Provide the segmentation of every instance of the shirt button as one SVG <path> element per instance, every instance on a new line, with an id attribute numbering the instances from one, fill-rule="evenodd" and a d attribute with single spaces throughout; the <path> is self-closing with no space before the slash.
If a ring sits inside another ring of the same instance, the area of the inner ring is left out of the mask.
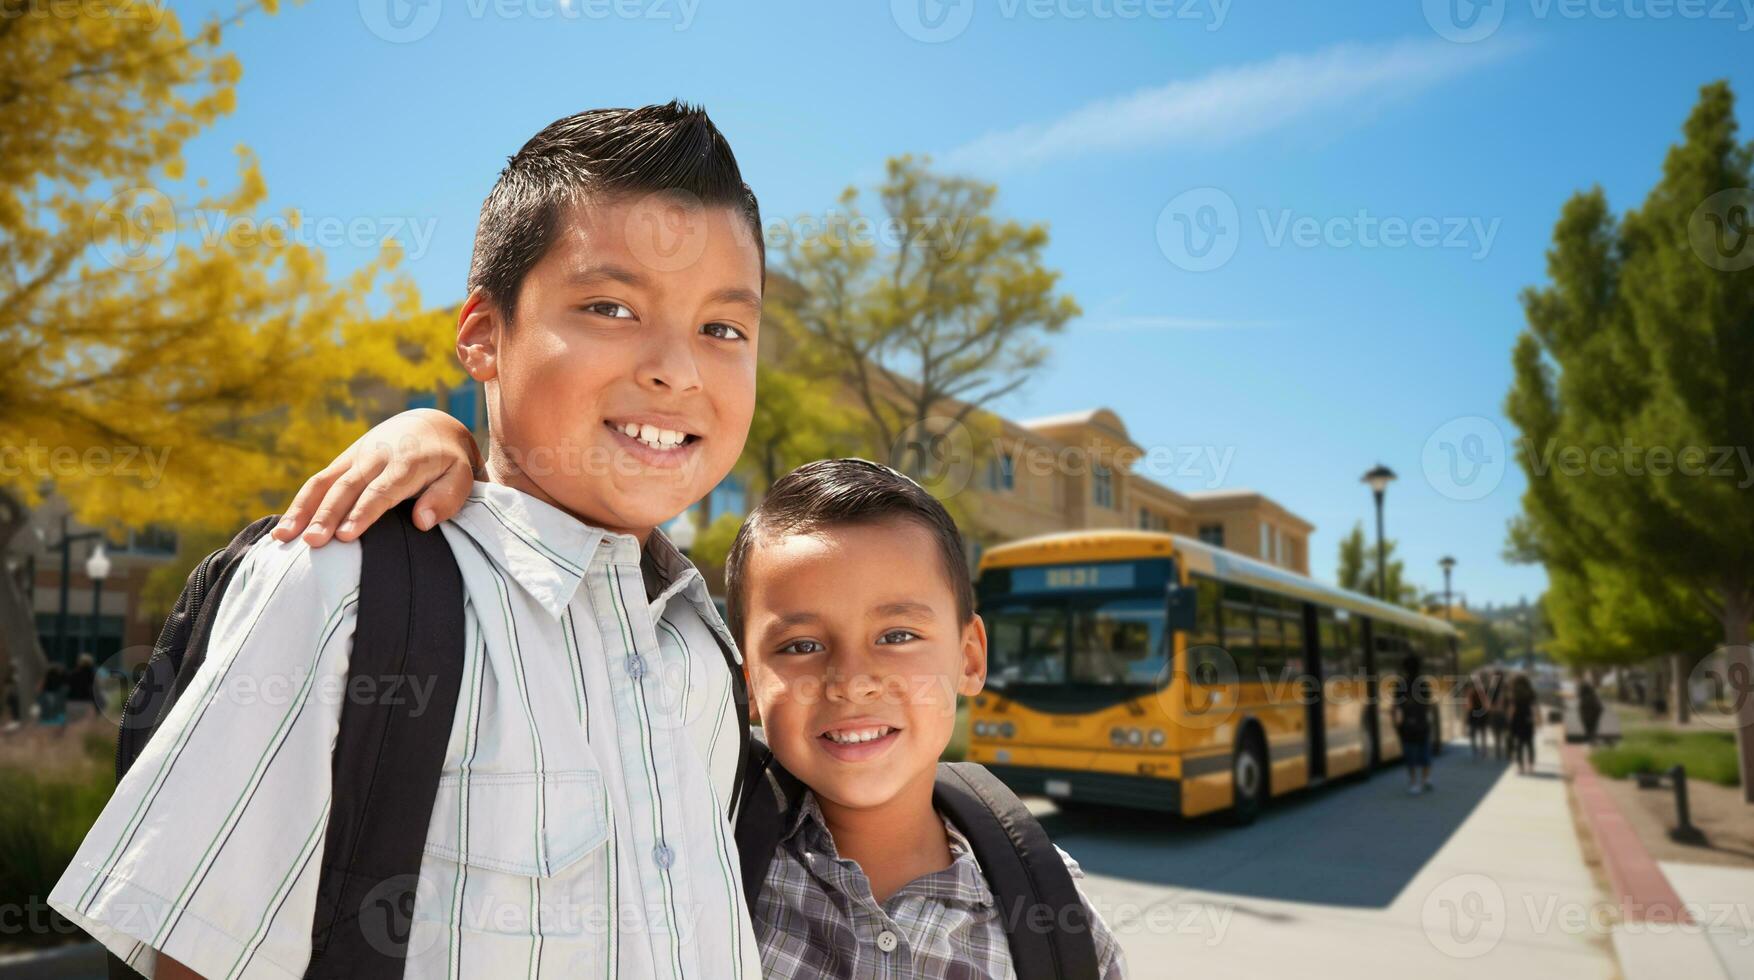
<path id="1" fill-rule="evenodd" d="M 645 670 L 645 666 L 643 658 L 640 654 L 634 653 L 627 656 L 625 665 L 628 675 L 636 680 L 642 677 Z"/>
<path id="2" fill-rule="evenodd" d="M 894 951 L 898 944 L 898 939 L 894 932 L 886 929 L 878 934 L 876 941 L 878 947 L 883 953 L 888 953 Z"/>
<path id="3" fill-rule="evenodd" d="M 659 868 L 667 870 L 672 866 L 674 859 L 673 851 L 666 845 L 660 844 L 654 848 L 653 855 L 654 860 Z"/>

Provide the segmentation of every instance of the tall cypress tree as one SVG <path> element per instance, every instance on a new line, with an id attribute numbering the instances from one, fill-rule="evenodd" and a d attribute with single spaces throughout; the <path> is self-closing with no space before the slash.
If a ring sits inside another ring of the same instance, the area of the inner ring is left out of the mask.
<path id="1" fill-rule="evenodd" d="M 1754 436 L 1754 268 L 1749 206 L 1753 204 L 1754 146 L 1737 144 L 1734 98 L 1726 82 L 1707 84 L 1644 203 L 1616 220 L 1600 188 L 1574 196 L 1563 208 L 1548 255 L 1549 284 L 1522 293 L 1528 326 L 1512 353 L 1516 377 L 1505 410 L 1523 432 L 1516 455 L 1528 478 L 1523 517 L 1513 529 L 1513 547 L 1546 562 L 1568 608 L 1555 628 L 1600 631 L 1574 640 L 1641 643 L 1685 638 L 1688 617 L 1709 616 L 1729 654 L 1737 706 L 1737 733 L 1744 797 L 1754 803 L 1754 668 L 1748 646 L 1754 607 L 1754 475 L 1748 463 Z"/>

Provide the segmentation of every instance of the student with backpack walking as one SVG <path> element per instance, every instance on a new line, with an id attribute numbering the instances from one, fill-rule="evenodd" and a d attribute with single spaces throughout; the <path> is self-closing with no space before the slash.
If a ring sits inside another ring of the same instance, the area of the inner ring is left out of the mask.
<path id="1" fill-rule="evenodd" d="M 1430 780 L 1431 760 L 1431 691 L 1429 679 L 1422 674 L 1419 658 L 1410 655 L 1402 664 L 1402 675 L 1397 681 L 1391 703 L 1391 717 L 1402 745 L 1403 760 L 1408 772 L 1408 795 L 1419 795 L 1435 789 Z"/>
<path id="2" fill-rule="evenodd" d="M 1536 726 L 1537 699 L 1532 683 L 1526 675 L 1518 673 L 1510 686 L 1511 707 L 1509 721 L 1512 754 L 1515 760 L 1519 774 L 1528 774 L 1534 771 L 1535 753 L 1534 738 Z"/>
<path id="3" fill-rule="evenodd" d="M 1489 711 L 1486 697 L 1478 676 L 1469 679 L 1466 689 L 1465 700 L 1467 727 L 1472 759 L 1477 760 L 1490 749 L 1487 740 L 1487 728 L 1489 720 Z"/>
<path id="4" fill-rule="evenodd" d="M 1510 690 L 1503 670 L 1495 668 L 1486 675 L 1486 696 L 1489 728 L 1492 734 L 1493 752 L 1498 760 L 1507 760 L 1511 752 L 1508 737 L 1510 706 Z"/>

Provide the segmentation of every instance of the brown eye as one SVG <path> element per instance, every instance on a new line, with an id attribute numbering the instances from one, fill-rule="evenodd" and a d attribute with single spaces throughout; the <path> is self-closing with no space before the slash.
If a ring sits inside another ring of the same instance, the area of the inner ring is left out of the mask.
<path id="1" fill-rule="evenodd" d="M 630 319 L 634 316 L 631 309 L 622 304 L 611 301 L 598 301 L 586 305 L 583 309 L 595 314 L 612 318 L 626 318 Z"/>
<path id="2" fill-rule="evenodd" d="M 919 638 L 918 634 L 906 629 L 896 629 L 884 633 L 878 640 L 879 644 L 891 644 L 900 643 Z"/>
<path id="3" fill-rule="evenodd" d="M 729 324 L 718 322 L 705 324 L 702 328 L 702 332 L 717 339 L 730 340 L 743 340 L 747 337 L 740 329 Z"/>

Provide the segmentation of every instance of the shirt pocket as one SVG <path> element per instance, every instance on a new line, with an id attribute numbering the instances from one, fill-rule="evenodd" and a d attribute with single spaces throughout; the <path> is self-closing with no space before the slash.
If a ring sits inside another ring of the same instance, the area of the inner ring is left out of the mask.
<path id="1" fill-rule="evenodd" d="M 435 816 L 424 850 L 422 878 L 430 881 L 439 897 L 429 917 L 470 931 L 530 935 L 532 908 L 537 906 L 543 934 L 577 928 L 580 914 L 606 908 L 613 891 L 613 817 L 602 774 L 593 768 L 547 772 L 494 772 L 450 773 L 441 778 L 435 800 Z"/>

